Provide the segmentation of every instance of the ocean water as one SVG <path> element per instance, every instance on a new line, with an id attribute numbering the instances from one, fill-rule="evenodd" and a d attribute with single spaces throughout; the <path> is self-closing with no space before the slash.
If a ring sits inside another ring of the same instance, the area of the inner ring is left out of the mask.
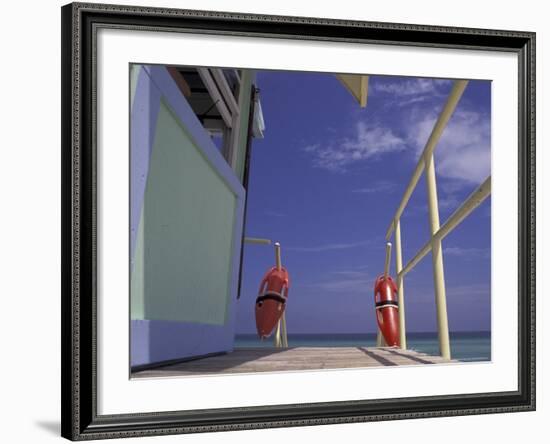
<path id="1" fill-rule="evenodd" d="M 490 332 L 452 332 L 450 336 L 452 358 L 466 362 L 487 361 L 491 360 L 491 337 Z M 294 347 L 304 346 L 311 347 L 376 347 L 376 334 L 289 334 L 288 338 L 289 346 Z M 433 355 L 439 355 L 439 344 L 436 332 L 415 333 L 407 333 L 407 348 Z M 269 338 L 261 341 L 256 334 L 236 335 L 235 348 L 258 347 L 273 348 L 273 339 Z"/>

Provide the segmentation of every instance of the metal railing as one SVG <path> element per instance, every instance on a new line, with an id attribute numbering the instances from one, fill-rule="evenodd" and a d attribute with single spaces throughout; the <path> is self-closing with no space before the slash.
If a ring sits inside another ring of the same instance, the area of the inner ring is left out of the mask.
<path id="1" fill-rule="evenodd" d="M 444 237 L 448 234 L 491 194 L 491 175 L 486 179 L 459 207 L 442 226 L 440 226 L 436 179 L 433 153 L 468 83 L 464 80 L 456 80 L 450 94 L 425 146 L 395 214 L 386 233 L 386 240 L 390 240 L 393 233 L 395 246 L 396 283 L 398 290 L 399 318 L 400 330 L 400 347 L 406 349 L 406 340 L 405 310 L 404 295 L 404 276 L 415 267 L 426 254 L 432 251 L 432 260 L 440 355 L 447 359 L 451 358 L 444 272 L 443 254 L 441 244 Z M 402 259 L 401 216 L 424 170 L 426 175 L 430 231 L 430 239 L 413 257 L 403 268 Z"/>

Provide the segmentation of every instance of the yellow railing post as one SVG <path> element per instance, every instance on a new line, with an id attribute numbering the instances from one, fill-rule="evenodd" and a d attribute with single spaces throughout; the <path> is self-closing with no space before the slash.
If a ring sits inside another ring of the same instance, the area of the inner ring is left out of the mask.
<path id="1" fill-rule="evenodd" d="M 438 328 L 438 332 L 440 352 L 441 356 L 446 359 L 451 359 L 446 298 L 443 259 L 441 240 L 436 235 L 440 227 L 437 191 L 433 153 L 429 157 L 424 159 L 426 176 L 430 229 L 430 233 L 432 245 L 432 255 L 434 286 Z"/>
<path id="2" fill-rule="evenodd" d="M 468 80 L 457 80 L 454 84 L 446 103 L 433 129 L 420 157 L 412 176 L 406 188 L 401 201 L 386 233 L 386 240 L 389 240 L 395 227 L 395 223 L 401 216 L 420 178 L 425 166 L 426 160 L 432 155 L 443 132 L 455 109 L 468 83 Z"/>
<path id="3" fill-rule="evenodd" d="M 405 312 L 404 294 L 403 277 L 400 273 L 402 269 L 402 253 L 401 240 L 400 219 L 397 219 L 395 226 L 395 248 L 396 270 L 396 283 L 398 290 L 399 321 L 400 333 L 400 346 L 402 349 L 406 349 L 406 335 Z"/>
<path id="4" fill-rule="evenodd" d="M 281 324 L 280 320 L 277 324 L 274 336 L 274 347 L 276 348 L 280 348 L 281 346 Z"/>
<path id="5" fill-rule="evenodd" d="M 282 266 L 281 255 L 281 247 L 279 242 L 277 242 L 273 245 L 275 245 L 275 250 L 276 268 L 279 270 L 281 270 Z"/>
<path id="6" fill-rule="evenodd" d="M 281 347 L 288 347 L 288 341 L 286 325 L 286 319 L 284 311 L 277 325 L 274 337 L 274 346 L 278 348 Z M 275 248 L 275 252 L 276 266 L 279 271 L 282 268 L 281 251 L 281 246 L 279 242 L 274 243 Z"/>
<path id="7" fill-rule="evenodd" d="M 391 251 L 392 245 L 389 241 L 386 244 L 386 249 L 384 269 L 384 279 L 386 279 L 389 274 L 391 258 Z M 379 328 L 377 328 L 377 332 L 376 347 L 382 347 L 387 345 L 383 336 Z M 378 315 L 375 313 L 376 317 Z"/>
<path id="8" fill-rule="evenodd" d="M 387 345 L 383 336 L 379 328 L 378 327 L 377 336 L 377 347 L 383 347 L 387 346 Z"/>
<path id="9" fill-rule="evenodd" d="M 281 319 L 281 323 L 282 343 L 282 347 L 287 348 L 288 348 L 288 338 L 287 333 L 286 318 L 286 314 L 284 311 Z"/>
<path id="10" fill-rule="evenodd" d="M 396 257 L 396 267 L 398 294 L 400 333 L 400 342 L 402 347 L 406 348 L 406 335 L 403 279 L 405 275 L 413 269 L 428 252 L 432 251 L 432 260 L 439 343 L 441 356 L 447 359 L 451 359 L 443 258 L 441 241 L 491 194 L 491 176 L 489 176 L 447 220 L 442 227 L 440 225 L 435 170 L 433 153 L 441 136 L 457 105 L 468 83 L 468 80 L 457 80 L 454 84 L 446 103 L 436 122 L 394 216 L 386 233 L 387 241 L 395 231 Z M 402 257 L 400 218 L 424 170 L 426 174 L 430 229 L 430 239 L 403 268 Z M 380 333 L 377 341 L 380 343 Z"/>

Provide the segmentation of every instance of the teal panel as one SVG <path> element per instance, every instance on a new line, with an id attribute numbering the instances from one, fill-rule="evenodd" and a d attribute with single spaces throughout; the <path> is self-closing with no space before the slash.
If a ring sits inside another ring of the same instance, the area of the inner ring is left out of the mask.
<path id="1" fill-rule="evenodd" d="M 161 102 L 144 199 L 143 212 L 140 224 L 141 235 L 136 248 L 136 256 L 140 248 L 139 242 L 143 243 L 143 264 L 136 263 L 134 267 L 143 266 L 142 283 L 134 282 L 132 290 L 144 291 L 144 318 L 151 320 L 167 320 L 214 324 L 219 325 L 224 324 L 230 295 L 230 283 L 233 249 L 233 235 L 237 204 L 237 197 L 222 177 L 215 170 L 166 103 Z M 135 279 L 140 279 L 135 269 Z"/>
<path id="2" fill-rule="evenodd" d="M 131 319 L 141 320 L 145 319 L 144 316 L 145 293 L 144 284 L 144 233 L 143 210 L 140 217 L 136 239 L 136 245 L 134 255 L 133 268 L 131 271 L 131 288 L 130 292 L 131 296 Z"/>

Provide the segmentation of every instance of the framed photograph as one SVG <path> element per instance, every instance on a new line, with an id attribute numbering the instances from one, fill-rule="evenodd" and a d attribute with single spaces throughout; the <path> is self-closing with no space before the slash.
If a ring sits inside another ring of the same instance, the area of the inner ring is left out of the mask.
<path id="1" fill-rule="evenodd" d="M 535 34 L 527 32 L 106 5 L 73 3 L 62 7 L 62 436 L 80 440 L 535 410 Z"/>

